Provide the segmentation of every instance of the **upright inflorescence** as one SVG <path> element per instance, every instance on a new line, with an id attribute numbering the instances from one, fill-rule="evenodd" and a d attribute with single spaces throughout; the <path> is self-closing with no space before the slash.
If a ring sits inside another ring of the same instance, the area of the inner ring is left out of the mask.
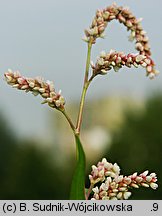
<path id="1" fill-rule="evenodd" d="M 120 175 L 120 167 L 115 163 L 116 164 L 109 163 L 105 158 L 95 166 L 93 164 L 91 175 L 89 175 L 90 183 L 91 183 L 91 187 L 93 187 L 92 192 L 93 192 L 92 199 L 98 200 L 111 199 L 128 199 L 131 195 L 131 191 L 130 193 L 129 189 L 134 188 L 138 188 L 141 186 L 146 187 L 150 187 L 153 189 L 157 189 L 158 186 L 156 182 L 157 182 L 157 178 L 155 173 L 152 173 L 148 175 L 148 171 L 143 172 L 139 175 L 135 173 L 129 176 L 126 176 Z M 95 186 L 96 184 L 99 185 L 100 182 L 100 186 Z"/>
<path id="2" fill-rule="evenodd" d="M 36 96 L 39 94 L 40 95 L 45 99 L 43 102 L 44 103 L 48 103 L 49 106 L 53 108 L 61 109 L 65 109 L 64 108 L 65 101 L 63 96 L 61 96 L 61 91 L 58 93 L 55 92 L 54 86 L 53 82 L 49 81 L 44 82 L 43 78 L 39 77 L 35 78 L 28 78 L 21 76 L 19 72 L 18 71 L 14 72 L 12 70 L 8 70 L 5 74 L 5 78 L 8 84 L 15 88 L 19 89 L 20 90 L 24 90 L 27 92 L 31 91 L 33 95 Z"/>
<path id="3" fill-rule="evenodd" d="M 109 22 L 115 19 L 126 26 L 128 31 L 131 31 L 129 38 L 130 41 L 136 41 L 135 47 L 139 53 L 137 54 L 129 54 L 127 55 L 122 52 L 111 51 L 108 53 L 102 52 L 95 65 L 92 63 L 93 75 L 94 77 L 98 74 L 106 74 L 108 70 L 111 70 L 112 66 L 116 72 L 123 66 L 131 67 L 133 64 L 136 68 L 140 65 L 146 68 L 147 75 L 152 79 L 159 73 L 155 68 L 155 64 L 151 58 L 151 54 L 149 42 L 149 38 L 146 36 L 146 32 L 143 29 L 141 25 L 141 19 L 137 19 L 131 12 L 128 7 L 119 7 L 115 3 L 105 9 L 101 10 L 97 10 L 96 15 L 93 20 L 90 28 L 85 30 L 86 38 L 84 39 L 86 42 L 94 44 L 97 38 L 102 37 L 105 30 Z"/>

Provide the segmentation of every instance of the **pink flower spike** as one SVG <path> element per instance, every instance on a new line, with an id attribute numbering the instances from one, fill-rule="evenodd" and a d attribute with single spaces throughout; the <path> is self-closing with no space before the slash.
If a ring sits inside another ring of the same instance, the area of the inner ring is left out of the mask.
<path id="1" fill-rule="evenodd" d="M 98 162 L 97 166 L 93 165 L 92 166 L 92 171 L 90 176 L 89 174 L 90 183 L 91 181 L 91 187 L 93 184 L 94 188 L 91 190 L 94 192 L 92 198 L 90 199 L 96 200 L 105 199 L 103 200 L 122 199 L 127 199 L 131 196 L 131 192 L 129 191 L 133 188 L 139 189 L 140 187 L 141 186 L 147 188 L 157 189 L 159 184 L 155 183 L 157 181 L 155 173 L 150 173 L 152 174 L 148 175 L 148 170 L 140 174 L 139 176 L 137 172 L 133 174 L 127 177 L 128 176 L 119 175 L 119 170 L 116 172 L 114 172 L 113 167 L 119 167 L 116 163 L 113 165 L 110 163 L 104 158 L 103 160 L 102 158 L 102 162 Z M 111 166 L 105 166 L 108 168 L 104 168 L 104 164 L 111 164 Z M 94 170 L 98 170 L 98 173 L 97 171 L 95 176 L 94 174 Z M 99 174 L 99 172 L 102 172 L 102 178 Z M 97 187 L 94 186 L 97 184 Z"/>
<path id="2" fill-rule="evenodd" d="M 4 75 L 6 80 L 8 84 L 20 90 L 24 90 L 27 92 L 31 91 L 33 95 L 36 96 L 39 94 L 40 95 L 46 99 L 42 102 L 44 103 L 48 103 L 49 106 L 53 108 L 60 109 L 64 109 L 65 101 L 64 97 L 61 95 L 61 91 L 58 92 L 60 93 L 56 93 L 54 89 L 53 83 L 49 81 L 45 82 L 44 83 L 43 78 L 39 77 L 33 79 L 31 78 L 26 78 L 21 76 L 19 72 L 13 72 L 12 70 L 8 70 Z"/>

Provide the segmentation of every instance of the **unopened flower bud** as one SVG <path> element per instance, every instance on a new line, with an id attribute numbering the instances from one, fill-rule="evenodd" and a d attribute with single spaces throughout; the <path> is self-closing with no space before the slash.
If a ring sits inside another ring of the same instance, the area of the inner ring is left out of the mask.
<path id="1" fill-rule="evenodd" d="M 158 185 L 155 183 L 150 183 L 150 187 L 155 190 L 156 189 L 158 188 Z"/>
<path id="2" fill-rule="evenodd" d="M 134 183 L 133 183 L 131 183 L 131 187 L 138 188 L 140 187 L 136 184 Z"/>
<path id="3" fill-rule="evenodd" d="M 99 58 L 97 61 L 97 62 L 100 66 L 104 65 L 104 59 L 103 58 Z"/>
<path id="4" fill-rule="evenodd" d="M 155 78 L 155 74 L 153 73 L 149 73 L 148 76 L 150 79 L 154 79 Z"/>
<path id="5" fill-rule="evenodd" d="M 39 88 L 39 92 L 41 93 L 45 93 L 45 89 L 43 88 Z"/>
<path id="6" fill-rule="evenodd" d="M 23 90 L 28 89 L 28 85 L 23 85 L 21 88 L 21 90 Z"/>
<path id="7" fill-rule="evenodd" d="M 132 193 L 127 191 L 123 193 L 123 195 L 124 199 L 128 199 L 131 195 L 131 194 Z"/>
<path id="8" fill-rule="evenodd" d="M 151 182 L 152 178 L 151 176 L 146 176 L 146 180 L 147 182 Z"/>
<path id="9" fill-rule="evenodd" d="M 103 16 L 104 20 L 108 20 L 108 19 L 110 15 L 111 14 L 107 11 L 106 10 L 103 14 Z"/>
<path id="10" fill-rule="evenodd" d="M 119 188 L 119 191 L 123 192 L 127 190 L 128 189 L 124 187 L 120 187 L 122 188 Z"/>
<path id="11" fill-rule="evenodd" d="M 142 183 L 140 184 L 144 187 L 148 187 L 150 186 L 146 183 Z"/>
<path id="12" fill-rule="evenodd" d="M 144 58 L 145 60 L 145 56 L 143 55 L 137 55 L 136 58 L 136 62 L 139 62 L 143 60 Z"/>
<path id="13" fill-rule="evenodd" d="M 118 200 L 119 199 L 122 199 L 123 193 L 121 192 L 120 191 L 117 195 Z"/>
<path id="14" fill-rule="evenodd" d="M 136 46 L 135 46 L 137 50 L 142 51 L 144 50 L 144 48 L 141 43 L 136 43 Z"/>

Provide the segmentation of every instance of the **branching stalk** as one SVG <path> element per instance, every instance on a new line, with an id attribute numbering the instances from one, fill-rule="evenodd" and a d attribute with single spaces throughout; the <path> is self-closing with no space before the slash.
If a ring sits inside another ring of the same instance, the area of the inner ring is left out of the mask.
<path id="1" fill-rule="evenodd" d="M 88 50 L 87 54 L 86 67 L 85 73 L 84 82 L 81 98 L 79 112 L 77 121 L 76 132 L 78 134 L 80 134 L 81 125 L 82 121 L 83 111 L 85 99 L 86 94 L 88 87 L 90 83 L 88 79 L 89 75 L 90 60 L 91 56 L 91 51 L 92 45 L 91 40 L 88 44 Z"/>
<path id="2" fill-rule="evenodd" d="M 71 119 L 67 113 L 66 112 L 64 108 L 63 110 L 61 109 L 58 110 L 61 111 L 67 120 L 70 126 L 74 133 L 75 135 L 76 131 L 75 133 L 75 127 Z"/>
<path id="3" fill-rule="evenodd" d="M 87 201 L 91 193 L 94 186 L 94 184 L 91 184 L 89 188 L 87 193 L 85 195 Z"/>

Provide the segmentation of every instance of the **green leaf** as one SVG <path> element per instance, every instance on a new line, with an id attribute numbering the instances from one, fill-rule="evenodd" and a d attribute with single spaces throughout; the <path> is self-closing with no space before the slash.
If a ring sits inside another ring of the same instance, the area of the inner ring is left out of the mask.
<path id="1" fill-rule="evenodd" d="M 70 200 L 85 200 L 85 154 L 82 145 L 78 136 L 77 135 L 75 136 L 76 146 L 77 162 L 73 177 L 71 187 L 70 196 Z"/>

